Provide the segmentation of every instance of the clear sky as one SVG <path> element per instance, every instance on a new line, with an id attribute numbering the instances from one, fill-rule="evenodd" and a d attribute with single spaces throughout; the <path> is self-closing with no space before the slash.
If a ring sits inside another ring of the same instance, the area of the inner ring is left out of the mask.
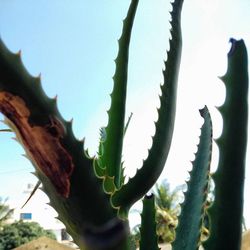
<path id="1" fill-rule="evenodd" d="M 109 94 L 112 90 L 112 78 L 115 66 L 114 62 L 117 52 L 117 40 L 120 36 L 122 25 L 130 0 L 94 0 L 90 1 L 82 0 L 35 0 L 0 0 L 0 36 L 8 48 L 15 53 L 21 49 L 24 64 L 32 75 L 42 74 L 42 82 L 45 92 L 51 97 L 58 95 L 58 105 L 61 112 L 66 119 L 74 118 L 74 131 L 79 138 L 86 137 L 86 146 L 91 154 L 95 154 L 100 128 L 108 122 L 106 112 L 110 104 Z M 250 48 L 250 29 L 249 0 L 184 0 L 182 22 L 183 32 L 183 52 L 178 93 L 178 102 L 175 132 L 170 155 L 161 178 L 167 178 L 173 185 L 182 184 L 186 178 L 198 142 L 199 130 L 202 123 L 197 110 L 207 104 L 211 112 L 214 126 L 214 136 L 218 137 L 221 131 L 222 119 L 214 107 L 222 104 L 224 99 L 224 86 L 217 76 L 223 75 L 226 70 L 226 55 L 229 49 L 229 38 L 244 39 L 248 48 Z M 158 104 L 159 85 L 162 81 L 163 59 L 166 59 L 169 35 L 169 13 L 170 5 L 168 0 L 140 0 L 132 36 L 129 69 L 127 117 L 132 111 L 134 115 L 126 137 L 123 154 L 128 175 L 133 175 L 147 154 L 147 150 L 151 144 L 151 137 L 154 133 L 153 121 L 157 119 L 156 110 Z M 14 140 L 9 140 L 12 135 L 0 133 L 0 196 L 18 199 L 27 183 L 37 181 L 30 173 L 33 169 L 30 163 L 22 156 L 23 150 Z M 250 153 L 248 149 L 246 180 L 246 190 L 250 190 Z M 249 199 L 246 195 L 245 215 L 248 227 L 250 227 Z M 213 170 L 216 168 L 218 153 L 214 144 Z"/>

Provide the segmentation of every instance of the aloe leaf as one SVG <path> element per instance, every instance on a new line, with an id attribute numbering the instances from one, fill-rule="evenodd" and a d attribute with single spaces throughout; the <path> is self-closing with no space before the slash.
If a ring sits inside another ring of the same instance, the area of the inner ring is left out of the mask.
<path id="1" fill-rule="evenodd" d="M 197 152 L 193 164 L 193 168 L 190 174 L 190 179 L 187 186 L 187 191 L 185 194 L 185 200 L 181 207 L 181 213 L 179 217 L 178 225 L 176 231 L 176 238 L 173 244 L 173 250 L 193 250 L 198 249 L 200 242 L 201 231 L 202 221 L 205 214 L 205 207 L 208 190 L 209 173 L 210 167 L 212 147 L 212 124 L 210 115 L 206 107 L 200 111 L 201 114 L 204 119 L 204 123 L 201 129 L 200 143 L 199 143 Z"/>
<path id="2" fill-rule="evenodd" d="M 158 120 L 155 125 L 156 127 L 156 131 L 153 139 L 153 143 L 149 153 L 148 157 L 144 162 L 142 167 L 132 179 L 113 195 L 112 200 L 114 206 L 121 207 L 122 210 L 126 210 L 125 212 L 138 200 L 152 187 L 160 175 L 165 165 L 165 162 L 167 158 L 170 147 L 173 132 L 176 108 L 176 97 L 178 77 L 180 62 L 182 42 L 181 33 L 181 12 L 183 0 L 177 0 L 172 3 L 173 7 L 171 14 L 172 19 L 171 22 L 172 27 L 171 32 L 172 39 L 170 41 L 170 49 L 168 53 L 168 57 L 165 63 L 165 69 L 163 73 L 164 79 L 164 83 L 161 87 L 162 94 L 160 97 L 160 107 L 158 110 Z"/>
<path id="3" fill-rule="evenodd" d="M 0 129 L 0 132 L 12 132 L 12 130 L 10 129 Z"/>
<path id="4" fill-rule="evenodd" d="M 99 177 L 101 178 L 105 176 L 106 174 L 106 168 L 104 167 L 103 160 L 104 149 L 103 145 L 105 140 L 106 140 L 106 131 L 104 127 L 103 126 L 100 130 L 100 136 L 98 150 L 97 154 L 97 158 L 95 160 L 94 164 L 95 174 Z"/>
<path id="5" fill-rule="evenodd" d="M 25 207 L 26 205 L 30 200 L 38 189 L 41 184 L 41 182 L 42 181 L 38 180 L 35 186 L 30 194 L 28 198 L 22 206 L 21 209 Z"/>
<path id="6" fill-rule="evenodd" d="M 133 114 L 132 112 L 129 117 L 127 122 L 126 123 L 124 130 L 124 137 L 126 133 L 132 118 Z"/>
<path id="7" fill-rule="evenodd" d="M 121 185 L 124 185 L 126 177 L 125 172 L 124 162 L 122 162 L 121 165 Z"/>
<path id="8" fill-rule="evenodd" d="M 137 250 L 136 243 L 136 238 L 135 240 L 134 236 L 130 235 L 129 238 L 129 245 L 128 249 L 131 250 Z"/>
<path id="9" fill-rule="evenodd" d="M 140 250 L 149 250 L 147 249 L 154 250 L 159 250 L 158 245 L 158 238 L 156 232 L 156 221 L 155 214 L 156 216 L 155 207 L 155 199 L 153 194 L 149 195 L 146 195 L 143 200 L 143 210 L 141 216 L 140 238 Z"/>
<path id="10" fill-rule="evenodd" d="M 114 177 L 115 185 L 120 188 L 121 162 L 124 129 L 125 111 L 126 100 L 127 84 L 128 65 L 129 53 L 129 47 L 132 28 L 135 15 L 137 7 L 139 0 L 132 0 L 130 5 L 126 19 L 124 20 L 124 24 L 122 34 L 119 40 L 119 48 L 118 55 L 115 61 L 116 63 L 116 68 L 115 73 L 113 78 L 114 82 L 114 87 L 111 96 L 111 106 L 108 112 L 109 119 L 108 124 L 106 128 L 106 132 L 107 136 L 105 141 L 103 145 L 104 149 L 104 153 L 102 157 L 103 167 L 107 168 L 107 173 L 110 177 Z"/>
<path id="11" fill-rule="evenodd" d="M 243 208 L 243 198 L 245 171 L 245 161 L 247 140 L 248 100 L 248 68 L 247 51 L 243 40 L 238 41 L 231 39 L 232 46 L 228 54 L 228 68 L 226 74 L 221 78 L 225 85 L 226 89 L 226 98 L 224 104 L 219 109 L 223 119 L 223 129 L 221 137 L 216 141 L 219 149 L 219 162 L 217 171 L 213 176 L 215 184 L 215 199 L 214 203 L 209 211 L 211 223 L 210 234 L 208 241 L 204 245 L 207 250 L 224 249 L 240 249 L 241 240 Z"/>
<path id="12" fill-rule="evenodd" d="M 106 130 L 103 126 L 100 130 L 100 137 L 98 153 L 98 158 L 96 159 L 94 164 L 95 174 L 99 177 L 103 179 L 103 183 L 104 191 L 107 193 L 111 194 L 115 192 L 116 188 L 114 181 L 115 178 L 114 177 L 110 177 L 107 172 L 107 168 L 105 168 L 105 166 L 103 162 L 104 148 L 104 146 L 103 145 L 106 139 Z M 123 161 L 121 164 L 120 180 L 120 184 L 123 185 L 125 180 L 124 170 Z M 125 135 L 131 120 L 133 113 L 131 113 L 125 126 L 123 136 L 124 137 Z"/>
<path id="13" fill-rule="evenodd" d="M 102 181 L 95 176 L 93 166 L 94 159 L 89 158 L 84 152 L 84 142 L 76 139 L 72 130 L 72 123 L 64 120 L 57 109 L 56 100 L 48 98 L 43 91 L 41 86 L 40 77 L 31 77 L 22 64 L 20 54 L 14 54 L 8 51 L 0 39 L 0 112 L 4 114 L 7 123 L 18 139 L 22 144 L 28 156 L 35 167 L 37 176 L 41 181 L 44 189 L 50 199 L 50 203 L 59 214 L 59 218 L 66 226 L 68 231 L 79 246 L 83 246 L 88 240 L 90 233 L 86 232 L 92 232 L 92 239 L 95 234 L 96 227 L 101 227 L 104 231 L 110 223 L 116 216 L 116 211 L 110 206 L 109 197 L 103 192 Z M 117 220 L 111 225 L 122 224 L 114 237 L 125 235 L 127 224 Z"/>

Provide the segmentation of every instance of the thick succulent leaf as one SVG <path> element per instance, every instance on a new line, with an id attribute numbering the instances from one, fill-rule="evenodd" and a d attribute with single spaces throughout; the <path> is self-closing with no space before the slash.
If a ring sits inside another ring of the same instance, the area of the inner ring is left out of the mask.
<path id="1" fill-rule="evenodd" d="M 155 205 L 155 199 L 153 193 L 152 195 L 146 196 L 144 197 L 143 202 L 143 210 L 141 216 L 140 238 L 140 250 L 149 250 L 147 249 L 154 250 L 158 250 L 158 238 L 156 232 L 156 221 L 155 214 L 156 216 Z"/>
<path id="2" fill-rule="evenodd" d="M 156 131 L 153 139 L 153 143 L 149 153 L 148 157 L 144 162 L 142 167 L 132 179 L 113 195 L 112 201 L 115 206 L 121 207 L 122 210 L 128 210 L 131 206 L 134 203 L 145 195 L 148 190 L 152 187 L 160 175 L 164 167 L 165 163 L 170 147 L 173 132 L 176 107 L 176 96 L 178 77 L 180 62 L 182 42 L 181 33 L 181 12 L 183 0 L 176 0 L 172 3 L 173 7 L 171 14 L 172 19 L 171 22 L 172 27 L 171 32 L 172 39 L 170 41 L 170 49 L 168 53 L 168 57 L 165 63 L 165 69 L 163 73 L 164 77 L 164 83 L 161 87 L 162 94 L 160 98 L 160 107 L 158 111 L 158 120 L 155 125 L 156 127 Z"/>
<path id="3" fill-rule="evenodd" d="M 108 112 L 108 118 L 109 116 L 108 124 L 106 128 L 106 132 L 107 134 L 106 139 L 103 145 L 104 147 L 104 153 L 102 157 L 103 167 L 107 168 L 107 173 L 110 177 L 114 177 L 115 185 L 120 188 L 121 162 L 124 129 L 125 111 L 126 100 L 127 84 L 128 65 L 129 53 L 129 47 L 132 28 L 135 15 L 137 7 L 139 0 L 132 0 L 130 5 L 126 19 L 124 20 L 124 24 L 122 34 L 119 40 L 119 48 L 118 55 L 115 61 L 116 63 L 116 70 L 113 78 L 114 80 L 114 84 L 113 91 L 111 95 L 111 106 Z"/>
<path id="4" fill-rule="evenodd" d="M 242 225 L 243 201 L 243 195 L 245 172 L 245 160 L 247 140 L 248 99 L 248 68 L 247 51 L 243 40 L 238 41 L 231 39 L 232 46 L 228 56 L 228 68 L 226 74 L 220 79 L 225 83 L 226 91 L 226 98 L 224 104 L 219 109 L 223 119 L 223 131 L 221 136 L 217 141 L 219 152 L 219 161 L 218 168 L 213 177 L 215 182 L 215 202 L 209 211 L 211 223 L 210 236 L 208 240 L 204 245 L 206 250 L 225 249 L 240 249 Z"/>
<path id="5" fill-rule="evenodd" d="M 206 107 L 200 111 L 201 114 L 204 119 L 204 123 L 201 129 L 200 143 L 199 143 L 197 152 L 195 156 L 195 160 L 193 162 L 193 168 L 190 174 L 190 179 L 187 186 L 187 191 L 185 194 L 185 200 L 181 207 L 181 213 L 176 231 L 176 238 L 173 244 L 173 250 L 193 250 L 197 249 L 200 243 L 201 229 L 202 223 L 205 213 L 205 209 L 206 201 L 208 190 L 209 174 L 211 158 L 212 146 L 212 124 L 210 115 Z"/>
<path id="6" fill-rule="evenodd" d="M 22 64 L 20 58 L 20 54 L 12 54 L 4 45 L 0 39 L 0 112 L 4 114 L 7 123 L 16 134 L 17 138 L 22 144 L 26 152 L 36 169 L 36 174 L 43 184 L 43 188 L 49 197 L 52 205 L 58 213 L 60 219 L 65 225 L 77 244 L 83 245 L 83 242 L 88 240 L 85 232 L 94 232 L 97 225 L 106 230 L 106 226 L 116 215 L 116 211 L 110 206 L 109 197 L 103 192 L 102 181 L 95 176 L 93 168 L 93 159 L 88 158 L 83 150 L 84 146 L 83 141 L 78 141 L 73 135 L 71 122 L 66 122 L 59 113 L 57 108 L 55 99 L 49 99 L 42 90 L 40 79 L 30 76 Z M 126 230 L 126 226 L 124 223 L 124 228 L 116 232 L 122 236 Z"/>

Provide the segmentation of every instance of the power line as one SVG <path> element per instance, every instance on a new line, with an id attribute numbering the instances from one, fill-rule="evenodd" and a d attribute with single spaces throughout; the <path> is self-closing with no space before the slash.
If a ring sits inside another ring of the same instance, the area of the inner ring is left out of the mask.
<path id="1" fill-rule="evenodd" d="M 0 175 L 6 174 L 10 174 L 24 171 L 31 170 L 30 168 L 22 168 L 24 169 L 12 170 L 4 171 L 0 172 Z"/>

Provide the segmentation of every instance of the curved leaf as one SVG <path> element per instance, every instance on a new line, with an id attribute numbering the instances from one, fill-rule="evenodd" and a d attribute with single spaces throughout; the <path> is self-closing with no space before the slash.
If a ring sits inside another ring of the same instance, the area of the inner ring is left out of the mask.
<path id="1" fill-rule="evenodd" d="M 145 195 L 148 190 L 152 187 L 160 175 L 165 165 L 165 162 L 167 158 L 171 143 L 174 125 L 176 106 L 176 97 L 178 77 L 180 62 L 182 42 L 180 25 L 181 21 L 181 12 L 183 0 L 177 0 L 172 3 L 173 7 L 171 14 L 172 19 L 171 22 L 172 27 L 171 32 L 172 39 L 170 41 L 170 49 L 168 53 L 168 58 L 165 64 L 165 69 L 163 73 L 164 77 L 164 83 L 161 87 L 162 94 L 160 98 L 160 107 L 158 111 L 158 120 L 155 125 L 156 127 L 156 131 L 153 139 L 153 143 L 149 153 L 148 157 L 144 162 L 142 167 L 132 179 L 113 195 L 112 200 L 114 206 L 120 207 L 126 213 L 133 203 Z"/>
<path id="2" fill-rule="evenodd" d="M 103 152 L 102 161 L 103 165 L 102 167 L 107 169 L 107 173 L 109 177 L 114 177 L 114 181 L 117 188 L 119 188 L 121 183 L 121 161 L 124 129 L 125 109 L 126 102 L 127 82 L 128 61 L 129 55 L 129 47 L 132 28 L 135 15 L 137 7 L 139 0 L 132 0 L 130 5 L 126 19 L 124 20 L 124 24 L 122 34 L 119 40 L 119 48 L 118 55 L 115 61 L 116 63 L 116 69 L 114 77 L 114 84 L 113 91 L 111 95 L 111 106 L 108 112 L 109 119 L 108 124 L 106 128 L 106 139 L 103 144 Z"/>
<path id="3" fill-rule="evenodd" d="M 212 124 L 210 115 L 206 106 L 201 112 L 201 114 L 204 119 L 204 123 L 201 129 L 200 143 L 199 143 L 197 152 L 193 164 L 193 168 L 190 174 L 190 179 L 187 186 L 187 191 L 185 194 L 185 200 L 181 207 L 181 213 L 176 231 L 176 238 L 173 244 L 173 250 L 193 250 L 198 249 L 200 242 L 201 231 L 202 221 L 204 217 L 205 211 L 205 207 L 208 190 L 209 173 L 210 167 L 212 148 Z"/>
<path id="4" fill-rule="evenodd" d="M 248 99 L 248 68 L 247 51 L 243 40 L 237 41 L 231 38 L 232 46 L 228 56 L 228 66 L 227 73 L 220 79 L 225 83 L 226 91 L 226 96 L 225 103 L 219 109 L 223 119 L 223 131 L 221 136 L 217 141 L 219 152 L 219 163 L 218 168 L 213 177 L 215 182 L 215 200 L 213 205 L 209 211 L 211 223 L 210 236 L 208 240 L 204 245 L 206 250 L 225 249 L 240 249 L 241 240 L 243 208 L 243 198 L 245 171 L 245 160 L 247 140 Z"/>
<path id="5" fill-rule="evenodd" d="M 72 236 L 77 244 L 84 245 L 85 237 L 84 232 L 96 227 L 105 225 L 116 216 L 116 211 L 110 206 L 109 197 L 103 192 L 102 183 L 94 174 L 93 165 L 93 159 L 88 158 L 84 152 L 84 145 L 83 141 L 78 141 L 73 134 L 71 122 L 66 122 L 59 113 L 57 108 L 55 99 L 49 99 L 42 90 L 40 78 L 31 77 L 22 64 L 20 54 L 14 54 L 8 51 L 0 39 L 0 110 L 6 118 L 6 122 L 16 134 L 17 138 L 22 144 L 28 156 L 36 169 L 36 174 L 43 184 L 43 188 L 50 198 L 51 204 L 60 215 L 59 218 L 66 226 L 68 231 Z"/>

